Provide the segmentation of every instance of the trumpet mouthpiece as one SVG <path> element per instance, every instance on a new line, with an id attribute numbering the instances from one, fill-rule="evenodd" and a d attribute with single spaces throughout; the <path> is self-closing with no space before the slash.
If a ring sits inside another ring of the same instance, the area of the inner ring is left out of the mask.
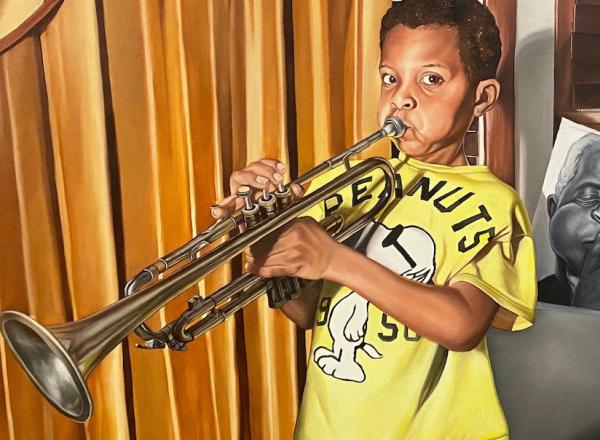
<path id="1" fill-rule="evenodd" d="M 398 117 L 394 116 L 390 116 L 385 119 L 382 129 L 386 132 L 386 136 L 391 137 L 398 138 L 403 136 L 406 131 L 406 125 Z"/>

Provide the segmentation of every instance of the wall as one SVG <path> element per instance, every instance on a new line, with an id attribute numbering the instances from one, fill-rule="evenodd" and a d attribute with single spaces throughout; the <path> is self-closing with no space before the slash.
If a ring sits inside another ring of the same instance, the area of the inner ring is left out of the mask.
<path id="1" fill-rule="evenodd" d="M 517 0 L 517 28 L 515 58 L 515 70 L 516 120 L 515 135 L 517 178 L 516 186 L 532 218 L 537 204 L 546 167 L 550 157 L 553 140 L 554 74 L 554 0 Z"/>

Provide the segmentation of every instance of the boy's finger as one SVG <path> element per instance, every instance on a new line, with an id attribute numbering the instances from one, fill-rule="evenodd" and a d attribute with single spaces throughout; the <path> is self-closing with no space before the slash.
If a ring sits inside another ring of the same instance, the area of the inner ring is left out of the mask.
<path id="1" fill-rule="evenodd" d="M 252 261 L 253 257 L 252 254 L 249 249 L 245 249 L 243 253 L 244 257 L 246 260 L 247 261 Z"/>
<path id="2" fill-rule="evenodd" d="M 276 185 L 284 181 L 283 172 L 281 172 L 276 168 L 266 164 L 259 161 L 250 164 L 243 170 L 250 171 L 256 174 L 256 181 L 264 187 L 270 182 Z"/>
<path id="3" fill-rule="evenodd" d="M 227 197 L 216 204 L 211 206 L 210 209 L 212 217 L 218 220 L 225 218 L 238 209 L 242 207 L 240 202 L 235 194 L 234 194 Z M 240 205 L 239 207 L 236 205 Z"/>
<path id="4" fill-rule="evenodd" d="M 280 161 L 273 159 L 264 158 L 259 160 L 259 161 L 276 169 L 278 172 L 283 173 L 287 172 L 288 168 L 286 164 Z"/>
<path id="5" fill-rule="evenodd" d="M 276 186 L 271 183 L 269 183 L 265 188 L 269 193 L 273 193 L 276 189 Z M 254 200 L 257 201 L 261 198 L 263 197 L 263 193 L 261 191 L 257 191 L 254 195 Z"/>
<path id="6" fill-rule="evenodd" d="M 246 169 L 240 171 L 236 171 L 231 174 L 230 181 L 230 190 L 232 195 L 236 193 L 239 187 L 244 185 L 252 188 L 259 189 L 263 189 L 269 182 L 269 178 L 264 176 L 258 175 L 254 172 Z"/>
<path id="7" fill-rule="evenodd" d="M 304 188 L 301 186 L 295 183 L 291 183 L 290 186 L 292 192 L 296 198 L 302 197 L 304 194 Z"/>

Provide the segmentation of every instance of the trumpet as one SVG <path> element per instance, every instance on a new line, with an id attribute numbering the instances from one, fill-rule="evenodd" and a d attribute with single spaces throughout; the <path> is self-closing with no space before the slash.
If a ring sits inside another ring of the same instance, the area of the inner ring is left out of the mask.
<path id="1" fill-rule="evenodd" d="M 124 298 L 78 321 L 45 327 L 29 316 L 17 311 L 6 311 L 0 314 L 0 329 L 15 358 L 44 397 L 60 412 L 78 422 L 89 420 L 94 406 L 85 380 L 98 363 L 133 331 L 145 342 L 138 347 L 149 349 L 167 348 L 184 351 L 187 344 L 226 320 L 230 316 L 265 293 L 272 307 L 277 307 L 300 294 L 308 281 L 292 278 L 265 279 L 248 272 L 206 297 L 197 295 L 188 300 L 188 310 L 159 330 L 152 330 L 144 321 L 180 294 L 196 284 L 216 269 L 305 212 L 363 176 L 377 169 L 383 173 L 384 186 L 374 206 L 352 223 L 346 225 L 342 217 L 334 214 L 321 221 L 321 226 L 337 240 L 342 241 L 367 225 L 389 202 L 394 192 L 395 174 L 390 164 L 382 158 L 370 158 L 351 168 L 349 160 L 378 140 L 387 137 L 401 137 L 407 129 L 399 118 L 389 117 L 380 129 L 341 153 L 313 168 L 293 182 L 303 186 L 328 170 L 344 165 L 347 169 L 341 176 L 295 201 L 289 186 L 281 185 L 272 193 L 264 192 L 255 204 L 249 187 L 242 187 L 237 195 L 245 199 L 245 206 L 227 218 L 217 222 L 182 246 L 147 266 L 127 283 Z M 239 229 L 243 224 L 246 229 L 202 254 L 203 249 Z"/>

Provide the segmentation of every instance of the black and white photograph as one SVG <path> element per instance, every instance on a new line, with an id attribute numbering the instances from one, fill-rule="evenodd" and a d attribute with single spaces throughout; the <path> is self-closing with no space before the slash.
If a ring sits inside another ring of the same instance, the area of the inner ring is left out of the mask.
<path id="1" fill-rule="evenodd" d="M 600 132 L 563 118 L 559 129 L 534 218 L 534 228 L 537 254 L 538 292 L 538 300 L 546 302 L 600 310 L 600 292 L 597 288 L 600 275 Z"/>

